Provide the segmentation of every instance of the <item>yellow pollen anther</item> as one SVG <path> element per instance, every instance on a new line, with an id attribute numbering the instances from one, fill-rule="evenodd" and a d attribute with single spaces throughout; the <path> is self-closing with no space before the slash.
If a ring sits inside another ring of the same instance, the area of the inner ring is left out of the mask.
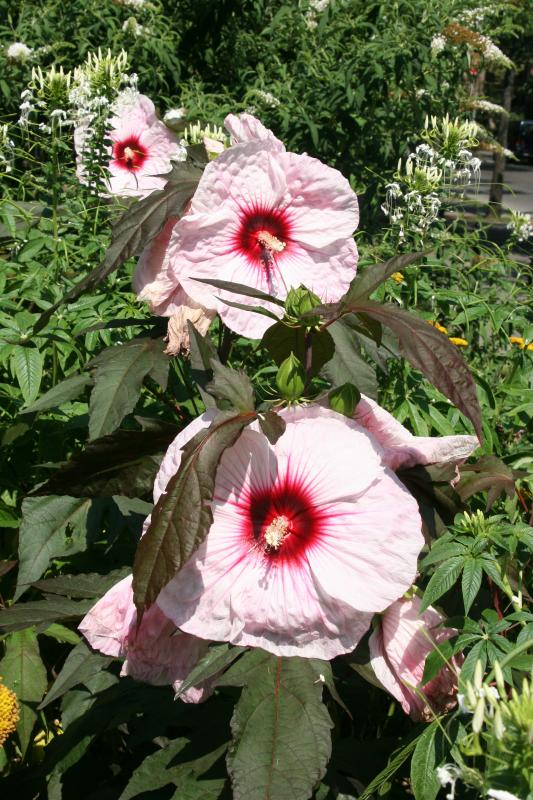
<path id="1" fill-rule="evenodd" d="M 271 252 L 279 253 L 283 251 L 287 244 L 280 240 L 275 236 L 271 234 L 267 231 L 260 231 L 257 235 L 257 239 L 260 246 Z"/>
<path id="2" fill-rule="evenodd" d="M 278 549 L 290 531 L 290 521 L 284 514 L 275 518 L 267 527 L 264 534 L 264 542 L 267 547 L 273 549 Z"/>
<path id="3" fill-rule="evenodd" d="M 133 160 L 135 156 L 135 151 L 130 147 L 128 146 L 124 148 L 124 156 L 127 161 L 131 161 Z"/>

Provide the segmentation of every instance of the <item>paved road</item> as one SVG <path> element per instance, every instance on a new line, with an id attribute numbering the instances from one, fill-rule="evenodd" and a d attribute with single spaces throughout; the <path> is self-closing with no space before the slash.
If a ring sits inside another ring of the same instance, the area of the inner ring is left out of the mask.
<path id="1" fill-rule="evenodd" d="M 533 166 L 521 163 L 508 162 L 505 171 L 503 205 L 513 210 L 533 214 Z M 467 194 L 482 202 L 488 202 L 489 194 L 489 187 L 492 174 L 492 162 L 491 157 L 488 153 L 483 159 L 481 171 L 481 181 L 479 193 L 475 195 L 472 191 Z"/>

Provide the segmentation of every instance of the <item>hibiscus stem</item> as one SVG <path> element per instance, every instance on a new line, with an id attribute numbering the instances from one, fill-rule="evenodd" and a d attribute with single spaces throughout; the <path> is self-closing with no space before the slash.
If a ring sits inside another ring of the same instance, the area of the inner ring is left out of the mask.
<path id="1" fill-rule="evenodd" d="M 307 394 L 309 387 L 311 379 L 311 375 L 313 352 L 312 348 L 313 338 L 313 330 L 308 330 L 310 331 L 306 331 L 305 338 L 305 363 L 306 381 L 304 389 L 304 394 Z"/>

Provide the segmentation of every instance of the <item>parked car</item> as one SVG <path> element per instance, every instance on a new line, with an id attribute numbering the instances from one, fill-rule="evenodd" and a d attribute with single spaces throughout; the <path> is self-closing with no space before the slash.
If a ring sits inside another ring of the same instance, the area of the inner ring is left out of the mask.
<path id="1" fill-rule="evenodd" d="M 509 128 L 508 143 L 509 149 L 513 151 L 517 158 L 522 161 L 527 161 L 533 164 L 533 120 L 522 120 L 515 122 L 511 121 Z"/>

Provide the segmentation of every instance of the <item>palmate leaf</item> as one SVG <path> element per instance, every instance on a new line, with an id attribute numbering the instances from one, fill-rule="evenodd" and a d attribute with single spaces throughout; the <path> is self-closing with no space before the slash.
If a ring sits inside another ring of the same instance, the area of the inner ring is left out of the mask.
<path id="1" fill-rule="evenodd" d="M 258 420 L 261 430 L 271 444 L 275 444 L 277 441 L 283 434 L 286 428 L 286 424 L 283 418 L 272 410 L 268 410 L 258 415 Z"/>
<path id="2" fill-rule="evenodd" d="M 420 612 L 426 609 L 452 587 L 460 575 L 466 560 L 463 556 L 456 556 L 449 559 L 439 566 L 431 578 L 427 586 L 423 597 Z"/>
<path id="3" fill-rule="evenodd" d="M 32 731 L 37 718 L 36 707 L 40 701 L 46 689 L 47 681 L 46 669 L 41 659 L 35 630 L 30 628 L 22 631 L 13 633 L 6 641 L 5 655 L 0 664 L 0 674 L 5 685 L 16 693 L 20 708 L 20 718 L 17 729 L 22 755 L 24 755 L 30 742 Z"/>
<path id="4" fill-rule="evenodd" d="M 27 346 L 17 345 L 12 349 L 11 362 L 12 369 L 19 385 L 24 399 L 26 403 L 31 403 L 38 395 L 42 377 L 44 360 L 42 355 L 36 347 L 32 346 Z"/>
<path id="5" fill-rule="evenodd" d="M 180 466 L 177 472 L 170 480 L 153 511 L 150 525 L 138 546 L 133 567 L 133 582 L 134 600 L 140 617 L 146 607 L 152 604 L 160 592 L 203 541 L 212 523 L 211 501 L 213 496 L 216 470 L 224 449 L 234 444 L 243 429 L 258 416 L 252 411 L 239 414 L 231 412 L 220 412 L 208 428 L 200 432 L 183 448 Z"/>
<path id="6" fill-rule="evenodd" d="M 163 189 L 154 191 L 150 195 L 131 205 L 118 220 L 113 227 L 112 241 L 101 264 L 78 283 L 40 317 L 34 328 L 34 334 L 43 329 L 57 309 L 63 304 L 73 302 L 85 292 L 97 286 L 129 258 L 137 254 L 148 245 L 161 229 L 169 216 L 179 217 L 187 203 L 194 193 L 202 174 L 201 167 L 189 161 L 176 163 L 171 172 L 165 176 L 167 183 Z"/>
<path id="7" fill-rule="evenodd" d="M 74 375 L 58 383 L 28 407 L 21 410 L 20 414 L 36 413 L 54 408 L 65 402 L 72 400 L 78 397 L 86 387 L 92 384 L 92 379 L 90 375 L 84 373 Z"/>
<path id="8" fill-rule="evenodd" d="M 143 380 L 149 374 L 165 388 L 169 365 L 169 359 L 164 353 L 164 344 L 162 340 L 142 336 L 124 344 L 106 349 L 93 360 L 95 386 L 91 394 L 89 410 L 89 438 L 95 439 L 113 432 L 120 424 L 123 418 L 133 410 L 140 394 Z"/>
<path id="9" fill-rule="evenodd" d="M 434 800 L 441 789 L 441 785 L 436 773 L 436 769 L 444 760 L 445 748 L 444 750 L 442 733 L 438 722 L 434 721 L 426 728 L 418 739 L 413 754 L 411 764 L 411 787 L 416 800 Z"/>
<path id="10" fill-rule="evenodd" d="M 219 685 L 245 686 L 235 708 L 231 724 L 233 739 L 227 759 L 235 800 L 269 800 L 276 798 L 286 800 L 308 800 L 314 787 L 324 775 L 331 751 L 331 720 L 322 699 L 322 681 L 315 662 L 300 657 L 280 658 L 256 649 L 245 655 L 223 675 Z"/>
<path id="11" fill-rule="evenodd" d="M 462 580 L 462 592 L 465 614 L 467 616 L 478 593 L 481 586 L 483 570 L 482 567 L 483 560 L 470 557 L 465 560 L 463 569 Z"/>
<path id="12" fill-rule="evenodd" d="M 255 408 L 255 396 L 251 382 L 245 372 L 232 369 L 221 364 L 218 358 L 212 358 L 210 364 L 214 379 L 206 386 L 206 390 L 219 402 L 219 407 L 223 409 L 232 408 L 240 412 L 253 412 Z"/>

